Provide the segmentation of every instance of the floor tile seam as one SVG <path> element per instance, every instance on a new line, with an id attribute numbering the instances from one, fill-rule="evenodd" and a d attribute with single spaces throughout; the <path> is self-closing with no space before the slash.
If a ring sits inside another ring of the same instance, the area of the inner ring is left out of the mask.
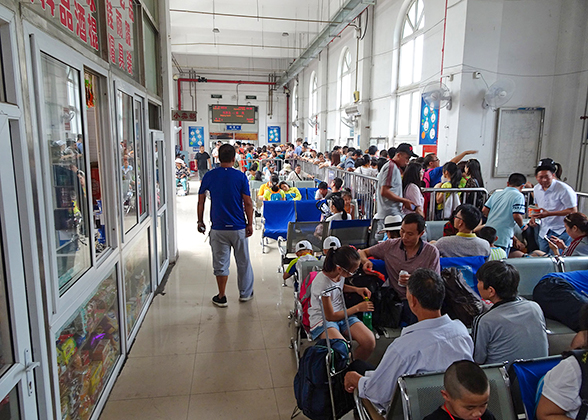
<path id="1" fill-rule="evenodd" d="M 190 380 L 190 394 L 191 394 L 194 381 L 195 370 L 196 364 L 196 354 L 197 356 L 196 352 L 194 355 L 192 368 L 192 372 Z"/>
<path id="2" fill-rule="evenodd" d="M 248 351 L 252 352 L 253 351 L 264 351 L 267 349 L 263 348 L 259 348 L 257 349 L 243 349 L 229 350 L 209 351 L 196 351 L 195 355 L 213 354 L 217 354 L 234 353 Z"/>
<path id="3" fill-rule="evenodd" d="M 198 353 L 196 352 L 190 352 L 186 353 L 171 353 L 165 354 L 151 355 L 147 355 L 135 356 L 129 355 L 129 359 L 139 359 L 153 357 L 161 357 L 180 356 L 184 356 L 195 355 Z"/>
<path id="4" fill-rule="evenodd" d="M 193 394 L 180 393 L 182 394 L 174 394 L 176 393 L 169 395 L 144 396 L 143 396 L 119 398 L 115 396 L 111 396 L 108 398 L 108 402 L 132 401 L 139 400 L 151 400 L 157 398 L 166 398 L 181 397 L 185 396 L 189 397 Z"/>
<path id="5" fill-rule="evenodd" d="M 191 392 L 190 397 L 194 395 L 211 395 L 215 394 L 232 393 L 247 391 L 255 391 L 272 390 L 275 388 L 272 386 L 265 387 L 261 386 L 258 386 L 254 387 L 247 387 L 240 389 L 229 390 L 214 392 Z M 274 393 L 274 398 L 275 396 L 275 391 Z"/>

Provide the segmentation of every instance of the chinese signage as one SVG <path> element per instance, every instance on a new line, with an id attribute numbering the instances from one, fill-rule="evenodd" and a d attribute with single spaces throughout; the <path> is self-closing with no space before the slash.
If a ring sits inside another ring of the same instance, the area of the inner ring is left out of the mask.
<path id="1" fill-rule="evenodd" d="M 172 110 L 172 120 L 175 121 L 197 121 L 197 113 L 194 111 L 192 111 Z"/>
<path id="2" fill-rule="evenodd" d="M 227 131 L 240 131 L 241 129 L 241 125 L 227 125 L 226 128 Z"/>
<path id="3" fill-rule="evenodd" d="M 439 111 L 434 106 L 428 105 L 422 98 L 421 103 L 421 119 L 419 141 L 420 145 L 437 145 L 438 131 L 437 129 L 438 125 L 438 115 Z"/>
<path id="4" fill-rule="evenodd" d="M 108 43 L 109 59 L 111 63 L 116 65 L 122 70 L 126 71 L 128 74 L 133 75 L 133 68 L 134 46 L 133 33 L 134 17 L 133 0 L 105 0 L 106 12 L 106 24 Z"/>
<path id="5" fill-rule="evenodd" d="M 204 145 L 204 127 L 198 126 L 190 126 L 189 129 L 189 147 L 197 148 L 198 147 Z"/>
<path id="6" fill-rule="evenodd" d="M 281 130 L 280 126 L 268 126 L 268 143 L 281 143 Z"/>
<path id="7" fill-rule="evenodd" d="M 64 29 L 69 32 L 80 41 L 86 44 L 96 51 L 99 51 L 99 42 L 96 4 L 98 0 L 30 0 L 31 4 L 40 8 L 44 11 L 44 15 L 51 20 L 53 20 Z"/>

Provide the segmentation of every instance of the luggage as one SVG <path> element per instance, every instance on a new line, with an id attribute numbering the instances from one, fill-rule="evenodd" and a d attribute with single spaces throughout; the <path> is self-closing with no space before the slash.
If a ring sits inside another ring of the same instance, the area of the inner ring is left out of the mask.
<path id="1" fill-rule="evenodd" d="M 474 318 L 483 312 L 485 307 L 483 302 L 479 296 L 471 288 L 465 281 L 460 271 L 455 267 L 450 267 L 442 270 L 441 275 L 444 281 L 445 287 L 445 296 L 442 308 L 442 314 L 448 314 L 451 319 L 458 319 L 468 328 L 472 326 Z"/>
<path id="2" fill-rule="evenodd" d="M 303 315 L 302 316 L 302 324 L 305 331 L 308 332 L 310 331 L 310 323 L 308 310 L 310 306 L 311 296 L 311 289 L 312 283 L 318 272 L 314 271 L 309 273 L 309 274 L 300 285 L 300 291 L 299 296 L 301 296 L 300 303 L 301 303 Z"/>
<path id="3" fill-rule="evenodd" d="M 588 297 L 580 292 L 567 280 L 557 276 L 548 276 L 541 279 L 535 287 L 533 291 L 533 300 L 537 302 L 541 307 L 544 313 L 545 317 L 555 320 L 565 325 L 576 332 L 580 331 L 580 311 L 583 306 L 588 303 Z"/>
<path id="4" fill-rule="evenodd" d="M 329 351 L 326 340 L 321 339 L 313 346 L 308 348 L 300 360 L 299 369 L 294 379 L 294 391 L 298 407 L 306 417 L 312 420 L 334 420 L 333 417 L 328 375 L 326 362 Z M 330 339 L 330 364 L 331 380 L 336 417 L 338 419 L 351 410 L 354 406 L 353 395 L 346 392 L 344 388 L 343 378 L 350 359 L 350 347 L 346 340 L 339 339 Z"/>

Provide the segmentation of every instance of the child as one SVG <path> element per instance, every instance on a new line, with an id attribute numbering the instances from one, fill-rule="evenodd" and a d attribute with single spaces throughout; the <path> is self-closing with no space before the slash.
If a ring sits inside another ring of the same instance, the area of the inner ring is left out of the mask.
<path id="1" fill-rule="evenodd" d="M 288 183 L 284 181 L 282 181 L 279 185 L 280 189 L 284 190 L 285 198 L 288 201 L 298 201 L 302 199 L 301 193 L 300 192 L 298 188 L 294 187 L 290 187 Z"/>
<path id="2" fill-rule="evenodd" d="M 344 206 L 345 212 L 346 212 L 351 216 L 350 219 L 354 217 L 352 216 L 355 212 L 355 207 L 352 203 L 352 195 L 350 190 L 346 188 L 342 190 L 341 197 L 342 198 L 343 198 L 345 204 Z"/>
<path id="3" fill-rule="evenodd" d="M 323 255 L 325 256 L 327 255 L 329 250 L 331 249 L 335 250 L 341 247 L 341 245 L 340 241 L 337 237 L 333 236 L 328 236 L 323 242 Z"/>
<path id="4" fill-rule="evenodd" d="M 298 261 L 308 261 L 313 260 L 318 261 L 316 257 L 313 254 L 313 250 L 312 246 L 309 241 L 303 240 L 297 243 L 295 247 L 296 253 L 297 258 L 293 259 L 289 264 L 283 275 L 283 279 L 285 280 L 293 276 L 297 269 L 296 265 Z"/>
<path id="5" fill-rule="evenodd" d="M 476 232 L 477 236 L 481 238 L 486 240 L 490 245 L 491 249 L 491 254 L 487 261 L 497 260 L 501 260 L 507 258 L 506 251 L 499 247 L 495 247 L 494 243 L 498 238 L 496 235 L 496 229 L 489 226 L 485 226 Z"/>
<path id="6" fill-rule="evenodd" d="M 358 288 L 345 284 L 345 278 L 353 276 L 360 266 L 360 256 L 355 248 L 348 246 L 343 246 L 337 249 L 329 249 L 323 265 L 323 271 L 317 274 L 311 286 L 311 299 L 308 311 L 310 322 L 310 334 L 313 341 L 319 338 L 326 338 L 325 328 L 328 328 L 328 334 L 330 339 L 343 337 L 342 333 L 347 332 L 347 325 L 345 321 L 343 292 L 354 292 L 365 298 L 371 298 L 371 292 L 366 288 Z M 374 310 L 373 302 L 366 300 L 352 307 L 347 309 L 348 319 L 352 337 L 358 344 L 355 354 L 355 359 L 366 360 L 375 348 L 375 339 L 373 333 L 354 315 L 360 312 L 370 312 Z M 330 292 L 323 296 L 321 292 L 335 285 L 340 290 Z M 324 307 L 325 317 L 328 325 L 323 325 L 321 305 Z"/>
<path id="7" fill-rule="evenodd" d="M 333 196 L 331 199 L 331 203 L 330 208 L 332 215 L 325 219 L 329 222 L 333 220 L 351 220 L 351 216 L 345 211 L 345 203 L 342 197 Z"/>
<path id="8" fill-rule="evenodd" d="M 281 201 L 285 200 L 285 195 L 284 191 L 280 188 L 278 184 L 273 184 L 272 187 L 265 192 L 263 197 L 264 201 Z"/>
<path id="9" fill-rule="evenodd" d="M 462 360 L 453 363 L 446 371 L 444 377 L 444 389 L 441 393 L 445 401 L 445 403 L 435 411 L 422 420 L 495 420 L 494 415 L 487 409 L 490 393 L 490 388 L 488 380 L 483 370 L 476 363 L 466 360 Z"/>

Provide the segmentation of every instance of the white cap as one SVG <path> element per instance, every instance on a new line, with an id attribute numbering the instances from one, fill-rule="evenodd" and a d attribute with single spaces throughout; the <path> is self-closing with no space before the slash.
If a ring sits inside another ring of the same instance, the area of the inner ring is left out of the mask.
<path id="1" fill-rule="evenodd" d="M 402 223 L 403 220 L 401 216 L 397 215 L 391 215 L 386 217 L 384 221 L 384 227 L 381 231 L 381 232 L 386 231 L 400 231 Z"/>
<path id="2" fill-rule="evenodd" d="M 296 252 L 298 252 L 304 250 L 308 250 L 312 251 L 313 250 L 312 246 L 310 242 L 306 240 L 302 240 L 297 243 L 295 247 Z"/>
<path id="3" fill-rule="evenodd" d="M 182 159 L 178 158 L 176 158 L 175 161 L 175 163 L 183 164 L 184 162 Z"/>
<path id="4" fill-rule="evenodd" d="M 323 245 L 323 249 L 337 249 L 341 247 L 341 243 L 339 239 L 337 237 L 333 236 L 329 236 L 324 240 Z"/>

